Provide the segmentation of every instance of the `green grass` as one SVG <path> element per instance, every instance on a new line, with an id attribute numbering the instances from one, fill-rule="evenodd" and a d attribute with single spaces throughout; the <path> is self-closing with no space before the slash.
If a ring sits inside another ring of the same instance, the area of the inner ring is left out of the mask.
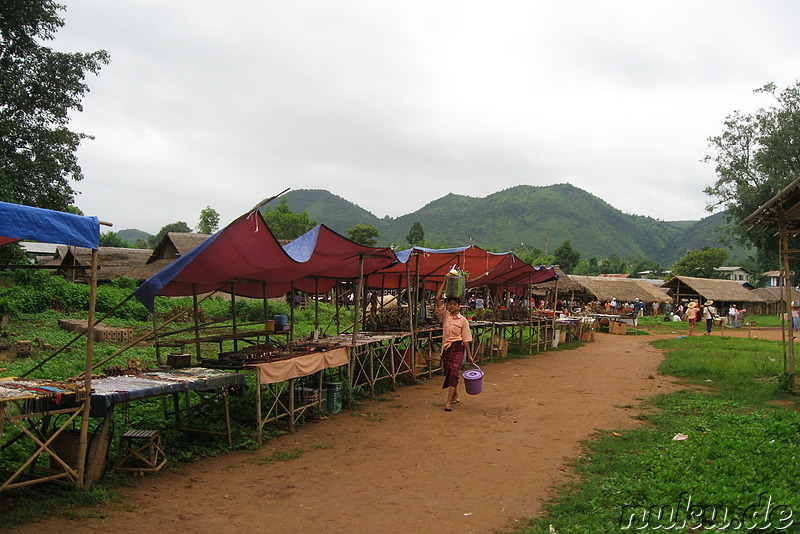
<path id="1" fill-rule="evenodd" d="M 657 340 L 652 346 L 670 351 L 659 369 L 662 374 L 680 377 L 694 382 L 713 386 L 721 396 L 745 399 L 753 404 L 777 398 L 783 395 L 778 386 L 778 378 L 783 370 L 783 357 L 781 341 L 774 341 L 714 336 L 694 336 L 680 339 Z"/>
<path id="2" fill-rule="evenodd" d="M 276 453 L 270 456 L 261 458 L 255 462 L 260 465 L 271 463 L 278 461 L 288 461 L 293 460 L 299 458 L 302 454 L 306 452 L 303 448 L 295 448 L 290 450 Z"/>
<path id="3" fill-rule="evenodd" d="M 782 344 L 763 340 L 699 336 L 655 341 L 654 346 L 668 350 L 660 372 L 685 378 L 695 389 L 660 396 L 647 402 L 638 418 L 647 424 L 637 429 L 600 432 L 585 445 L 585 453 L 571 463 L 575 474 L 568 483 L 558 488 L 557 496 L 546 505 L 546 515 L 533 521 L 519 533 L 602 534 L 612 532 L 661 529 L 683 532 L 692 525 L 719 532 L 726 521 L 710 513 L 728 511 L 729 529 L 771 531 L 792 531 L 785 514 L 792 513 L 794 522 L 800 521 L 800 415 L 796 411 L 767 404 L 768 400 L 789 400 L 781 390 Z M 764 511 L 766 497 L 771 498 L 773 508 L 784 504 L 768 518 L 757 518 L 740 524 L 745 508 Z M 678 526 L 686 519 L 686 528 L 678 528 L 664 515 L 659 521 L 657 511 L 667 514 L 675 509 Z M 692 505 L 702 507 L 690 509 L 700 515 L 690 517 L 685 510 Z M 678 434 L 689 436 L 686 440 L 672 440 Z"/>

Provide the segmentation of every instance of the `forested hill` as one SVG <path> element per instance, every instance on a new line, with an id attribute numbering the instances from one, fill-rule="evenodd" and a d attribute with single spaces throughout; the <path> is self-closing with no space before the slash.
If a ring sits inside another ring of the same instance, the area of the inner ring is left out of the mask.
<path id="1" fill-rule="evenodd" d="M 674 223 L 624 213 L 595 196 L 568 183 L 548 186 L 517 186 L 480 198 L 451 194 L 433 201 L 415 212 L 395 218 L 380 218 L 349 201 L 324 190 L 291 190 L 286 196 L 289 205 L 294 212 L 306 211 L 310 217 L 344 235 L 354 224 L 374 224 L 380 231 L 379 244 L 407 246 L 405 237 L 413 224 L 418 221 L 424 229 L 426 241 L 436 247 L 459 246 L 471 243 L 496 250 L 510 250 L 524 244 L 550 253 L 567 239 L 585 257 L 605 258 L 613 254 L 649 258 L 667 267 L 690 250 L 710 246 L 722 247 L 729 252 L 733 260 L 743 260 L 746 254 L 742 249 L 731 250 L 720 243 L 715 228 L 725 223 L 724 214 L 716 214 L 696 222 L 683 221 Z"/>

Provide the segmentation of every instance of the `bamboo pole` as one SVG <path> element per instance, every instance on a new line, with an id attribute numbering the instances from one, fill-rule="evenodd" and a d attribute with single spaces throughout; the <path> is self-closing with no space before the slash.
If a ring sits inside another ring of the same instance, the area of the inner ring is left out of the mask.
<path id="1" fill-rule="evenodd" d="M 233 345 L 233 350 L 236 351 L 238 350 L 238 340 L 234 337 L 238 332 L 237 311 L 236 307 L 236 303 L 235 282 L 230 282 L 231 300 L 232 326 L 232 333 L 234 334 Z"/>
<path id="2" fill-rule="evenodd" d="M 156 361 L 159 366 L 163 365 L 163 361 L 161 356 L 160 347 L 158 343 L 158 331 L 159 329 L 157 316 L 154 312 L 152 315 L 153 341 L 155 349 L 156 355 Z"/>
<path id="3" fill-rule="evenodd" d="M 136 344 L 147 339 L 152 335 L 154 344 L 157 344 L 157 338 L 154 334 L 147 333 L 138 337 L 131 341 L 123 347 L 104 359 L 92 366 L 92 370 L 102 365 Z M 157 331 L 181 317 L 189 309 L 187 308 L 178 312 L 170 317 L 159 326 L 156 325 L 155 331 Z M 201 302 L 213 295 L 215 293 L 210 293 L 198 301 Z M 80 373 L 77 377 L 81 377 Z"/>
<path id="4" fill-rule="evenodd" d="M 294 284 L 293 280 L 290 285 L 290 317 L 289 342 L 293 341 L 293 337 L 295 321 L 295 299 L 296 297 Z"/>
<path id="5" fill-rule="evenodd" d="M 264 306 L 264 326 L 266 326 L 269 319 L 269 300 L 267 297 L 267 282 L 261 282 L 261 295 L 262 303 Z"/>
<path id="6" fill-rule="evenodd" d="M 364 257 L 362 254 L 359 258 L 359 276 L 357 284 L 357 288 L 354 295 L 354 320 L 351 344 L 351 354 L 348 360 L 348 377 L 351 388 L 354 382 L 354 363 L 353 361 L 356 357 L 356 344 L 359 328 L 359 317 L 361 301 L 361 294 L 363 286 L 364 264 Z M 348 398 L 348 407 L 352 406 L 351 398 Z"/>
<path id="7" fill-rule="evenodd" d="M 77 486 L 91 485 L 89 481 L 84 481 L 84 472 L 87 456 L 88 430 L 91 401 L 91 392 L 92 364 L 94 352 L 94 324 L 96 305 L 98 249 L 92 249 L 91 258 L 91 271 L 89 307 L 88 313 L 86 357 L 84 375 L 84 386 L 86 394 L 81 420 L 78 454 Z"/>
<path id="8" fill-rule="evenodd" d="M 194 320 L 195 345 L 196 351 L 196 357 L 195 361 L 197 362 L 201 361 L 202 356 L 201 355 L 200 330 L 198 294 L 197 291 L 197 285 L 192 282 L 192 289 Z"/>
<path id="9" fill-rule="evenodd" d="M 558 284 L 559 280 L 558 277 L 555 281 L 554 288 L 553 312 L 553 317 L 551 325 L 551 336 L 555 338 L 555 326 L 557 310 L 556 311 L 557 306 L 558 294 Z"/>
<path id="10" fill-rule="evenodd" d="M 46 363 L 69 347 L 75 342 L 86 334 L 85 330 L 84 332 L 80 332 L 68 342 L 53 353 L 42 360 L 33 367 L 21 375 L 21 378 L 28 376 L 29 374 L 38 369 Z M 125 303 L 133 297 L 133 293 L 131 293 L 111 310 L 104 315 L 99 319 L 95 321 L 95 325 L 100 323 L 121 307 Z"/>
<path id="11" fill-rule="evenodd" d="M 794 339 L 794 334 L 792 320 L 792 312 L 791 275 L 788 233 L 784 225 L 782 229 L 782 235 L 781 246 L 784 259 L 786 307 L 787 313 L 788 331 L 793 335 L 787 335 L 788 341 L 788 364 L 789 382 L 790 390 L 794 391 L 796 385 L 795 368 Z"/>
<path id="12" fill-rule="evenodd" d="M 313 339 L 317 339 L 319 335 L 319 327 L 320 329 L 319 320 L 319 279 L 317 276 L 315 279 L 315 322 Z"/>

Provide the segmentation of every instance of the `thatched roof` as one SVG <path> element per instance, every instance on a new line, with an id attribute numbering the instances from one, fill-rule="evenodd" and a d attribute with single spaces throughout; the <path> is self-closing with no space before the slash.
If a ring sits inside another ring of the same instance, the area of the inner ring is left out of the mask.
<path id="1" fill-rule="evenodd" d="M 553 266 L 553 268 L 559 276 L 558 285 L 558 290 L 559 294 L 565 294 L 581 292 L 582 288 L 578 284 L 571 280 L 569 276 L 558 266 Z M 533 292 L 536 294 L 543 294 L 549 291 L 553 291 L 556 285 L 555 279 L 550 281 L 544 282 L 532 285 Z"/>
<path id="2" fill-rule="evenodd" d="M 173 260 L 178 257 L 183 256 L 193 248 L 206 240 L 212 236 L 210 234 L 190 233 L 168 232 L 155 247 L 151 261 L 159 259 L 166 259 Z"/>
<path id="3" fill-rule="evenodd" d="M 770 229 L 777 229 L 782 227 L 786 230 L 792 230 L 797 231 L 800 227 L 800 178 L 796 178 L 787 186 L 745 219 L 738 224 L 745 228 L 753 226 Z"/>
<path id="4" fill-rule="evenodd" d="M 762 297 L 758 294 L 745 288 L 742 284 L 732 280 L 701 278 L 682 276 L 676 276 L 663 284 L 661 287 L 675 297 L 703 300 L 713 300 L 717 302 L 734 303 L 757 302 L 764 302 Z"/>
<path id="5" fill-rule="evenodd" d="M 170 264 L 175 259 L 160 259 L 152 260 L 152 257 L 146 264 L 141 266 L 130 273 L 126 276 L 136 279 L 139 283 L 149 278 Z"/>
<path id="6" fill-rule="evenodd" d="M 144 281 L 164 268 L 176 259 L 187 253 L 196 246 L 208 239 L 212 235 L 208 234 L 173 232 L 167 232 L 153 250 L 147 262 L 128 275 L 129 276 L 139 281 Z"/>
<path id="7" fill-rule="evenodd" d="M 603 301 L 614 299 L 624 302 L 633 302 L 637 298 L 645 302 L 652 302 L 656 300 L 663 302 L 672 299 L 665 291 L 645 281 L 641 280 L 626 278 L 585 276 L 570 275 L 571 279 L 582 287 L 585 292 L 595 299 Z"/>
<path id="8" fill-rule="evenodd" d="M 121 276 L 130 276 L 131 272 L 145 265 L 152 252 L 148 249 L 142 249 L 107 247 L 98 247 L 98 281 L 109 281 Z M 52 263 L 56 269 L 56 273 L 66 276 L 72 279 L 74 270 L 74 280 L 88 280 L 88 270 L 60 269 L 59 266 L 70 266 L 75 265 L 89 267 L 91 263 L 91 249 L 80 247 L 69 247 L 64 251 L 63 256 L 59 261 Z"/>
<path id="9" fill-rule="evenodd" d="M 759 296 L 767 303 L 776 303 L 781 301 L 783 297 L 784 287 L 772 286 L 755 289 L 751 292 Z M 792 289 L 791 292 L 791 301 L 800 301 L 800 291 Z"/>

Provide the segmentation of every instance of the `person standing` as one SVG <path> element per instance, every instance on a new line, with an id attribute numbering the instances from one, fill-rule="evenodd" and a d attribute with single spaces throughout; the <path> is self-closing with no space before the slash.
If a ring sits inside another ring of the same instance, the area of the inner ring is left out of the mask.
<path id="1" fill-rule="evenodd" d="M 689 324 L 689 335 L 692 335 L 694 330 L 699 313 L 696 302 L 689 302 L 686 313 L 686 318 Z"/>
<path id="2" fill-rule="evenodd" d="M 710 335 L 712 330 L 713 322 L 717 314 L 716 308 L 713 306 L 714 302 L 713 300 L 707 300 L 704 304 L 702 316 L 706 323 L 706 331 L 705 335 Z"/>
<path id="3" fill-rule="evenodd" d="M 457 388 L 461 367 L 464 362 L 465 355 L 473 365 L 475 364 L 471 350 L 472 337 L 468 320 L 460 314 L 460 297 L 448 296 L 445 303 L 441 302 L 445 285 L 443 282 L 438 289 L 436 296 L 437 311 L 442 321 L 442 365 L 444 376 L 444 382 L 442 388 L 448 390 L 444 411 L 452 411 L 452 406 L 459 402 Z"/>
<path id="4" fill-rule="evenodd" d="M 737 327 L 738 319 L 738 312 L 737 308 L 735 304 L 731 304 L 728 311 L 728 322 L 731 327 Z"/>
<path id="5" fill-rule="evenodd" d="M 658 317 L 659 309 L 659 302 L 660 301 L 656 300 L 652 303 L 652 315 L 655 319 L 656 318 Z"/>
<path id="6" fill-rule="evenodd" d="M 483 298 L 479 295 L 475 300 L 475 304 L 476 316 L 478 319 L 482 318 L 484 311 L 485 306 L 485 302 Z"/>

